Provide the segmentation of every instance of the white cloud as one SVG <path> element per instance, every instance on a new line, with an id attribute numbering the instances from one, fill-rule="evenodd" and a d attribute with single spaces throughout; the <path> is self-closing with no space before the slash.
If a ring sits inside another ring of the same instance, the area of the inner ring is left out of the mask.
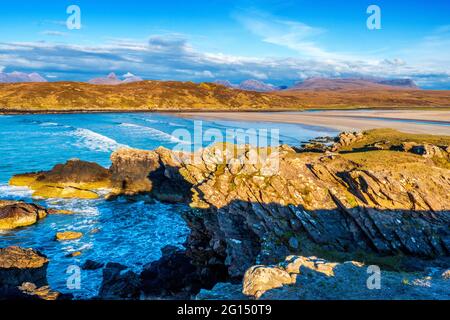
<path id="1" fill-rule="evenodd" d="M 362 77 L 366 76 L 387 77 L 410 77 L 428 84 L 445 82 L 449 83 L 450 65 L 429 62 L 414 64 L 400 56 L 384 57 L 377 60 L 324 57 L 277 58 L 228 55 L 218 52 L 204 52 L 197 50 L 185 39 L 177 35 L 154 35 L 148 41 L 126 40 L 115 40 L 94 46 L 86 45 L 57 44 L 46 42 L 22 42 L 0 43 L 0 64 L 12 70 L 35 71 L 58 76 L 59 79 L 87 80 L 100 74 L 106 74 L 110 72 L 117 72 L 127 77 L 135 74 L 148 79 L 209 81 L 215 79 L 227 79 L 235 83 L 250 78 L 265 80 L 278 84 L 285 84 L 310 77 Z M 304 36 L 300 34 L 310 34 L 315 32 L 304 26 L 297 25 L 293 28 L 297 31 L 296 40 Z"/>
<path id="2" fill-rule="evenodd" d="M 47 36 L 67 36 L 67 33 L 58 31 L 47 30 L 40 33 Z"/>

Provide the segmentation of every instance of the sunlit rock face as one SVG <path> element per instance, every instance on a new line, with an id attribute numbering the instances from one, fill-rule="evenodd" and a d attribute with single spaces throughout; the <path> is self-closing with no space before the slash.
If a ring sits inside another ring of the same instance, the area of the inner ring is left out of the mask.
<path id="1" fill-rule="evenodd" d="M 152 166 L 144 165 L 145 169 L 138 180 L 147 175 L 149 193 L 163 201 L 165 197 L 173 201 L 187 201 L 193 209 L 184 216 L 191 230 L 187 245 L 188 253 L 199 264 L 205 264 L 212 259 L 223 261 L 231 277 L 241 277 L 254 262 L 271 263 L 290 253 L 325 251 L 356 252 L 361 251 L 375 254 L 429 257 L 446 256 L 449 251 L 450 196 L 447 191 L 450 187 L 450 174 L 445 163 L 432 157 L 421 156 L 413 153 L 378 149 L 364 146 L 373 142 L 368 134 L 341 134 L 335 145 L 335 152 L 298 153 L 288 146 L 275 147 L 257 162 L 251 161 L 252 155 L 262 153 L 258 149 L 247 146 L 240 149 L 229 145 L 219 145 L 201 150 L 194 154 L 174 153 L 166 149 L 159 149 L 153 152 L 135 151 L 134 160 L 141 162 L 151 154 Z"/>
<path id="2" fill-rule="evenodd" d="M 58 292 L 51 290 L 47 282 L 47 269 L 49 261 L 46 256 L 35 250 L 16 247 L 8 247 L 6 248 L 0 248 L 0 300 L 5 299 L 24 299 L 53 300 L 71 298 L 63 295 Z"/>
<path id="3" fill-rule="evenodd" d="M 14 201 L 0 200 L 0 230 L 8 230 L 31 225 L 44 218 L 47 216 L 48 212 L 45 208 L 35 204 L 31 204 L 20 201 Z"/>

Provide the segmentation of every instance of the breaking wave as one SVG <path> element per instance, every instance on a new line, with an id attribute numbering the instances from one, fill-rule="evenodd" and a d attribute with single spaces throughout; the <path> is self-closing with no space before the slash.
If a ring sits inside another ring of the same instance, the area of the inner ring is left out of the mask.
<path id="1" fill-rule="evenodd" d="M 156 140 L 174 143 L 189 143 L 167 133 L 151 127 L 143 126 L 138 125 L 129 123 L 121 123 L 120 126 L 129 128 L 130 130 L 134 130 L 139 132 L 148 134 L 153 138 Z"/>
<path id="2" fill-rule="evenodd" d="M 71 134 L 78 138 L 77 143 L 76 141 L 75 146 L 82 147 L 86 148 L 92 151 L 103 152 L 112 152 L 120 148 L 125 147 L 130 147 L 126 145 L 121 144 L 114 140 L 108 137 L 95 132 L 88 129 L 82 128 L 78 128 Z"/>

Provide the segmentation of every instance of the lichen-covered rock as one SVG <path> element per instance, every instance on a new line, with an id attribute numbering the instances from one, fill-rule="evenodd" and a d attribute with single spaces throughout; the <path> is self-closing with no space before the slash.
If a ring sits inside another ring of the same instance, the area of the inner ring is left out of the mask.
<path id="1" fill-rule="evenodd" d="M 270 263 L 290 253 L 312 250 L 316 246 L 329 250 L 349 252 L 364 251 L 379 254 L 431 257 L 446 255 L 449 251 L 450 197 L 450 172 L 446 169 L 430 165 L 427 159 L 419 160 L 416 155 L 406 153 L 399 157 L 398 152 L 389 150 L 356 152 L 339 155 L 297 153 L 289 148 L 273 148 L 261 162 L 249 161 L 259 150 L 246 147 L 229 161 L 221 162 L 233 151 L 234 146 L 225 146 L 228 150 L 219 145 L 208 149 L 204 149 L 189 157 L 177 157 L 169 166 L 167 160 L 160 156 L 160 174 L 156 180 L 149 176 L 154 188 L 161 190 L 161 185 L 178 187 L 182 178 L 190 187 L 190 204 L 193 210 L 183 215 L 192 230 L 188 240 L 187 252 L 198 265 L 207 265 L 209 260 L 219 259 L 227 266 L 230 276 L 242 276 L 247 269 L 257 261 Z M 273 172 L 264 169 L 274 163 Z M 165 158 L 171 160 L 170 151 L 166 151 Z M 390 159 L 390 165 L 386 166 L 386 159 Z"/>
<path id="2" fill-rule="evenodd" d="M 44 218 L 47 216 L 48 212 L 45 208 L 35 204 L 26 203 L 21 201 L 10 201 L 0 200 L 0 230 L 5 230 L 17 228 L 31 225 Z"/>
<path id="3" fill-rule="evenodd" d="M 437 157 L 438 158 L 442 158 L 446 157 L 445 151 L 439 147 L 431 144 L 422 144 L 424 145 L 419 145 L 413 146 L 410 150 L 410 152 L 421 155 L 424 157 L 429 158 Z"/>
<path id="4" fill-rule="evenodd" d="M 43 300 L 57 300 L 61 298 L 65 299 L 67 296 L 61 294 L 60 292 L 54 291 L 48 286 L 37 287 L 34 283 L 26 282 L 17 288 L 23 293 L 21 294 L 37 298 Z"/>
<path id="5" fill-rule="evenodd" d="M 242 287 L 243 293 L 252 298 L 261 299 L 314 300 L 353 300 L 371 300 L 380 299 L 384 300 L 401 299 L 434 299 L 447 300 L 450 296 L 448 289 L 448 285 L 444 279 L 439 276 L 439 272 L 434 275 L 423 273 L 409 273 L 384 270 L 378 266 L 368 266 L 359 262 L 351 261 L 341 263 L 331 262 L 314 257 L 290 256 L 283 262 L 275 266 L 259 266 L 250 268 L 245 275 Z M 255 268 L 264 270 L 264 278 L 250 271 Z M 286 280 L 284 285 L 279 279 L 280 275 Z M 263 287 L 262 291 L 255 290 Z"/>
<path id="6" fill-rule="evenodd" d="M 331 151 L 336 151 L 343 147 L 344 147 L 348 146 L 357 141 L 362 139 L 364 135 L 362 132 L 343 132 L 338 135 L 335 144 L 331 147 Z"/>
<path id="7" fill-rule="evenodd" d="M 257 298 L 261 297 L 267 290 L 269 290 L 291 284 L 295 282 L 295 278 L 291 278 L 290 274 L 283 269 L 275 267 L 253 266 L 247 270 L 244 276 L 243 285 L 243 293 L 246 295 L 253 296 Z"/>
<path id="8" fill-rule="evenodd" d="M 134 194 L 142 192 L 150 192 L 152 189 L 152 185 L 148 177 L 151 172 L 159 168 L 159 160 L 158 156 L 155 152 L 151 151 L 138 150 L 134 149 L 121 148 L 112 154 L 111 157 L 112 165 L 110 169 L 112 176 L 112 185 L 116 193 L 129 194 Z"/>

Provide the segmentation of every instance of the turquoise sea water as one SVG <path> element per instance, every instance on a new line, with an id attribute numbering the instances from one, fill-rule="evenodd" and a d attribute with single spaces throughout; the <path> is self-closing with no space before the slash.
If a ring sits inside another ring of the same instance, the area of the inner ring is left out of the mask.
<path id="1" fill-rule="evenodd" d="M 69 275 L 65 273 L 70 265 L 80 266 L 88 259 L 103 262 L 118 262 L 126 265 L 138 272 L 144 264 L 160 258 L 160 248 L 168 244 L 181 246 L 187 237 L 188 229 L 178 213 L 187 209 L 182 205 L 172 205 L 155 202 L 149 203 L 143 201 L 135 202 L 124 200 L 109 202 L 102 200 L 90 200 L 32 199 L 29 189 L 8 186 L 7 182 L 12 175 L 19 173 L 48 170 L 58 163 L 62 163 L 72 158 L 96 162 L 106 167 L 110 165 L 109 155 L 118 148 L 125 147 L 152 149 L 162 146 L 172 148 L 178 145 L 190 145 L 190 141 L 184 141 L 177 133 L 183 132 L 193 133 L 196 121 L 165 114 L 113 113 L 105 114 L 31 115 L 0 115 L 0 199 L 17 199 L 36 202 L 48 206 L 76 211 L 76 215 L 51 215 L 33 226 L 0 233 L 0 247 L 15 245 L 38 249 L 50 258 L 48 273 L 49 283 L 53 289 L 74 294 L 76 298 L 88 298 L 96 295 L 101 281 L 101 270 L 81 272 L 81 289 L 68 289 L 66 282 Z M 257 134 L 263 134 L 264 130 L 279 129 L 280 142 L 298 146 L 302 141 L 319 136 L 336 134 L 333 130 L 299 125 L 268 123 L 248 123 L 236 121 L 202 121 L 203 132 L 212 129 L 222 132 L 224 137 L 231 138 L 228 129 L 255 129 Z M 60 242 L 53 240 L 57 231 L 76 230 L 84 233 L 84 237 L 76 241 Z M 82 251 L 81 256 L 75 257 L 66 256 L 75 251 Z M 205 140 L 203 147 L 211 142 Z M 97 228 L 101 231 L 93 233 Z"/>

